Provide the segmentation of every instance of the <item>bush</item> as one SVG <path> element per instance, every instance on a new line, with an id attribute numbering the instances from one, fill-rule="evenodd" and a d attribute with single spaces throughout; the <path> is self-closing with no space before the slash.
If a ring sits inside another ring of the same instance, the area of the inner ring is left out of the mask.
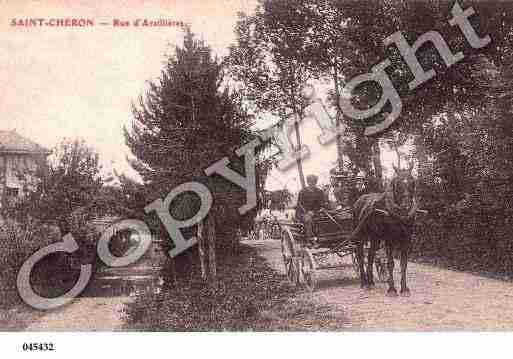
<path id="1" fill-rule="evenodd" d="M 503 275 L 513 275 L 513 242 L 510 237 L 513 230 L 513 223 L 500 213 L 495 213 L 474 208 L 470 208 L 461 212 L 450 207 L 439 216 L 429 218 L 416 228 L 412 251 L 413 256 L 433 263 L 461 270 L 485 272 Z"/>
<path id="2" fill-rule="evenodd" d="M 0 265 L 2 269 L 2 275 L 0 279 L 0 290 L 2 294 L 0 301 L 0 308 L 6 309 L 22 302 L 18 294 L 16 284 L 17 275 L 24 262 L 36 251 L 51 244 L 62 240 L 57 227 L 44 225 L 36 221 L 28 221 L 22 224 L 13 220 L 7 219 L 1 221 L 0 232 L 0 247 L 2 251 L 0 257 Z M 31 282 L 36 293 L 46 297 L 55 297 L 68 291 L 75 283 L 79 275 L 80 270 L 75 256 L 63 253 L 55 253 L 45 257 L 34 266 L 31 275 Z"/>
<path id="3" fill-rule="evenodd" d="M 58 229 L 46 226 L 36 226 L 34 222 L 21 225 L 13 220 L 1 220 L 0 231 L 0 247 L 2 250 L 0 257 L 0 266 L 2 269 L 2 275 L 0 278 L 0 290 L 2 294 L 0 298 L 0 308 L 6 308 L 11 306 L 20 301 L 16 287 L 16 278 L 19 270 L 26 259 L 36 251 L 41 248 L 59 240 Z"/>

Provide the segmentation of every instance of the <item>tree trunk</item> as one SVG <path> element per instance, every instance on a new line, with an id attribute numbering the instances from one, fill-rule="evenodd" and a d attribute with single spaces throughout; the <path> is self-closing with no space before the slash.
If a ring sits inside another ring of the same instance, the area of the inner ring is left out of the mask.
<path id="1" fill-rule="evenodd" d="M 176 285 L 177 281 L 177 274 L 176 267 L 176 263 L 174 258 L 170 258 L 169 261 L 169 284 L 172 286 Z"/>
<path id="2" fill-rule="evenodd" d="M 343 154 L 343 141 L 342 136 L 340 133 L 340 128 L 342 124 L 342 112 L 340 108 L 340 93 L 338 76 L 337 63 L 334 63 L 333 70 L 333 76 L 335 92 L 336 100 L 336 117 L 337 135 L 336 139 L 337 153 L 337 164 L 339 171 L 343 171 L 344 167 Z"/>
<path id="3" fill-rule="evenodd" d="M 232 251 L 232 255 L 235 255 L 239 253 L 240 249 L 240 242 L 242 238 L 242 231 L 239 226 L 239 228 L 236 231 L 233 242 Z"/>
<path id="4" fill-rule="evenodd" d="M 429 162 L 426 149 L 422 139 L 420 136 L 417 136 L 414 143 L 415 149 L 414 155 L 418 163 L 418 177 L 420 178 L 424 178 L 429 175 L 428 174 Z"/>
<path id="5" fill-rule="evenodd" d="M 302 160 L 300 156 L 298 156 L 296 160 L 297 164 L 298 171 L 301 187 L 301 188 L 305 188 L 306 186 L 305 179 L 302 166 Z M 297 144 L 298 151 L 301 151 L 302 146 L 300 133 L 299 124 L 296 120 L 295 125 L 296 140 Z M 301 116 L 301 114 L 298 115 Z"/>
<path id="6" fill-rule="evenodd" d="M 204 223 L 205 222 L 201 221 L 198 224 L 197 233 L 198 245 L 198 249 L 200 264 L 201 276 L 202 280 L 206 281 L 207 277 L 206 266 L 205 253 L 204 232 Z"/>
<path id="7" fill-rule="evenodd" d="M 372 143 L 372 158 L 374 170 L 374 172 L 376 179 L 377 190 L 380 191 L 383 189 L 383 178 L 382 173 L 381 154 L 379 144 L 379 139 L 376 139 L 374 143 Z"/>
<path id="8" fill-rule="evenodd" d="M 176 286 L 177 282 L 177 276 L 176 263 L 175 258 L 171 257 L 167 257 L 164 268 L 162 272 L 164 279 L 165 286 L 169 288 Z M 163 242 L 169 241 L 168 235 L 164 233 L 161 229 L 157 227 L 156 234 Z"/>
<path id="9" fill-rule="evenodd" d="M 191 283 L 193 279 L 195 274 L 195 268 L 194 257 L 193 248 L 189 248 L 189 249 L 187 252 L 187 256 L 189 264 L 189 268 L 188 272 L 189 276 L 189 280 Z"/>
<path id="10" fill-rule="evenodd" d="M 57 227 L 58 227 L 60 232 L 60 236 L 62 237 L 71 232 L 71 227 L 67 218 L 61 217 L 57 219 Z"/>
<path id="11" fill-rule="evenodd" d="M 215 221 L 212 214 L 208 216 L 206 221 L 207 227 L 208 254 L 209 260 L 209 275 L 211 280 L 211 284 L 216 285 L 217 279 L 216 249 L 216 238 Z"/>

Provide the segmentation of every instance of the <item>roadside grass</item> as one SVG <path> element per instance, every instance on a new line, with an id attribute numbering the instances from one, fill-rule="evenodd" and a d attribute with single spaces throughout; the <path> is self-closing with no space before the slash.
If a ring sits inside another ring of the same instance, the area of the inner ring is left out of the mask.
<path id="1" fill-rule="evenodd" d="M 239 331 L 328 330 L 337 329 L 330 326 L 330 316 L 329 308 L 315 303 L 309 295 L 305 296 L 303 291 L 287 281 L 285 276 L 274 271 L 263 258 L 259 256 L 254 248 L 242 244 L 238 256 L 218 255 L 218 281 L 216 286 L 203 283 L 197 273 L 188 280 L 182 280 L 171 288 L 166 288 L 160 293 L 145 293 L 137 297 L 134 302 L 128 304 L 125 310 L 127 330 L 160 331 Z"/>

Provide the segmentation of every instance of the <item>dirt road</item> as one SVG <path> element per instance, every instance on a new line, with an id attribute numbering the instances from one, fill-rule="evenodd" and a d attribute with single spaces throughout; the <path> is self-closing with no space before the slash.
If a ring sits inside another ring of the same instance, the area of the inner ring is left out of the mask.
<path id="1" fill-rule="evenodd" d="M 408 267 L 408 281 L 412 297 L 386 297 L 387 284 L 377 283 L 376 288 L 370 291 L 361 289 L 351 266 L 340 269 L 318 271 L 319 285 L 315 293 L 309 293 L 306 289 L 299 295 L 306 300 L 327 308 L 331 318 L 341 318 L 335 323 L 331 323 L 330 328 L 339 328 L 343 330 L 383 330 L 387 331 L 404 330 L 436 331 L 441 330 L 513 330 L 513 283 L 486 278 L 466 273 L 451 271 L 429 266 L 410 263 Z M 281 254 L 280 242 L 275 240 L 249 241 L 245 243 L 256 248 L 272 267 L 285 275 Z M 399 284 L 399 272 L 395 272 L 395 281 Z"/>
<path id="2" fill-rule="evenodd" d="M 79 298 L 69 305 L 65 306 L 47 314 L 24 330 L 29 331 L 112 331 L 121 330 L 124 322 L 123 321 L 121 312 L 124 304 L 128 298 L 116 297 L 110 298 Z"/>
<path id="3" fill-rule="evenodd" d="M 371 291 L 361 289 L 348 259 L 347 266 L 341 269 L 318 271 L 319 285 L 315 292 L 311 293 L 304 289 L 282 306 L 260 314 L 263 320 L 268 322 L 267 330 L 384 330 L 418 330 L 427 331 L 450 330 L 513 330 L 513 284 L 465 273 L 452 271 L 429 266 L 410 263 L 408 273 L 409 286 L 412 293 L 411 297 L 386 297 L 386 283 L 378 283 L 375 289 Z M 142 263 L 131 268 L 123 269 L 110 268 L 102 272 L 83 296 L 69 305 L 46 313 L 24 330 L 35 331 L 106 331 L 124 330 L 123 307 L 140 291 L 159 289 L 155 265 Z M 280 242 L 273 240 L 259 241 L 245 241 L 247 245 L 254 247 L 268 262 L 273 269 L 284 274 Z M 396 284 L 399 280 L 398 266 L 396 266 Z"/>

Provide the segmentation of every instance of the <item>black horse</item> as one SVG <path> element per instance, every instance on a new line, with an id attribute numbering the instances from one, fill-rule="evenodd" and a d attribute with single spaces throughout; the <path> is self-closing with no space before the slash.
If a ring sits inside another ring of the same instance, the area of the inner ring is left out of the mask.
<path id="1" fill-rule="evenodd" d="M 356 244 L 356 255 L 358 263 L 362 288 L 372 288 L 374 284 L 372 268 L 376 251 L 379 247 L 380 241 L 384 241 L 387 255 L 388 267 L 388 281 L 389 287 L 387 295 L 396 296 L 397 292 L 394 285 L 393 272 L 394 267 L 393 252 L 394 248 L 398 246 L 400 253 L 401 277 L 401 295 L 409 296 L 410 292 L 406 282 L 406 272 L 412 232 L 417 207 L 416 194 L 416 182 L 412 174 L 412 163 L 408 169 L 399 169 L 394 166 L 395 175 L 385 193 L 372 193 L 363 195 L 353 204 L 353 217 L 355 221 L 355 228 L 353 233 Z M 368 253 L 367 272 L 364 267 L 364 244 L 370 240 L 370 249 Z"/>

